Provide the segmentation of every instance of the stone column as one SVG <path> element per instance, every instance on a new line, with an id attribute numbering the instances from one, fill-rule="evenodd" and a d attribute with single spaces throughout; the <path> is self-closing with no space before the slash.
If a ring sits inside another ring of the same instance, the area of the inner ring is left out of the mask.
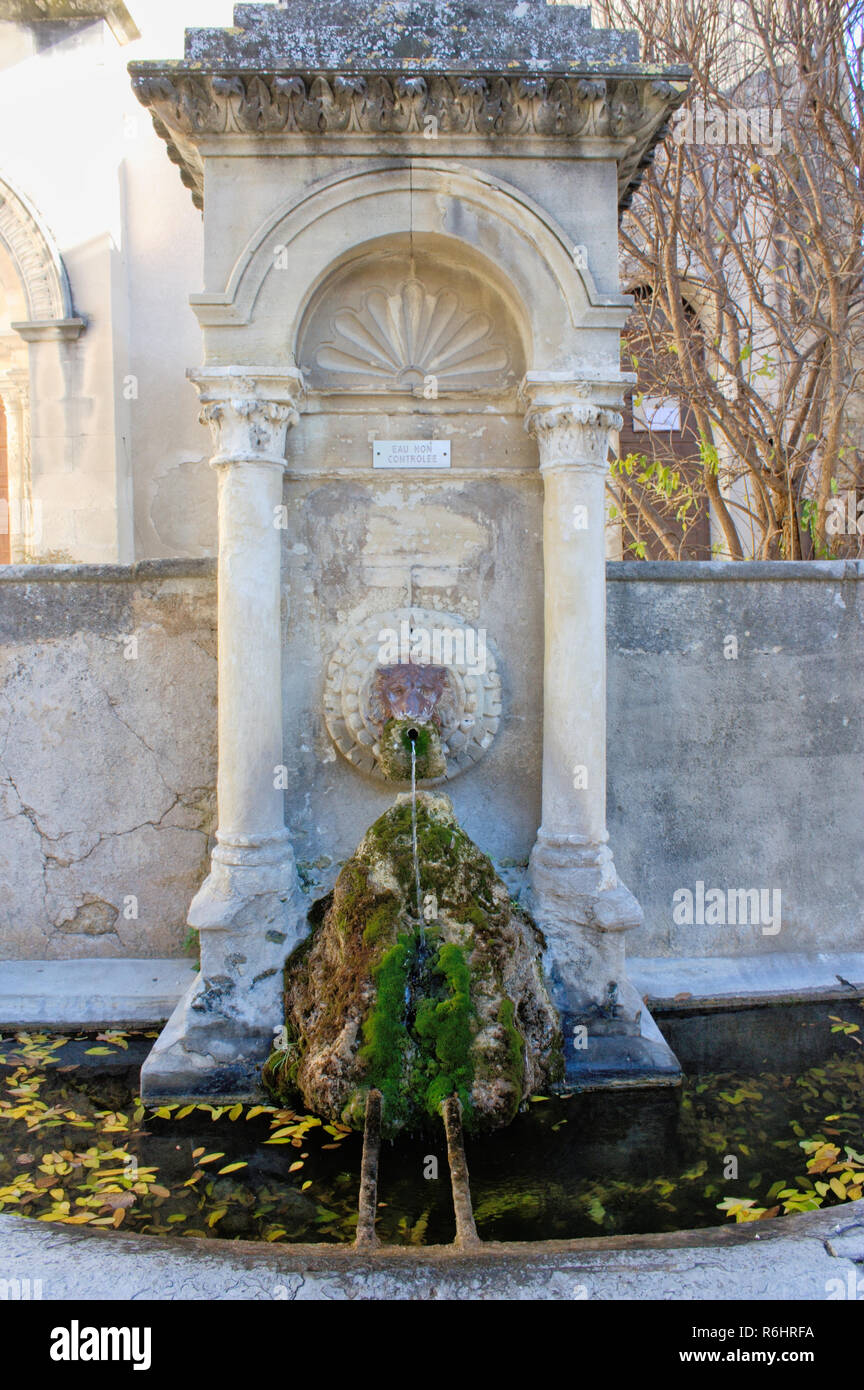
<path id="1" fill-rule="evenodd" d="M 29 371 L 25 368 L 9 368 L 0 378 L 0 390 L 6 413 L 9 502 L 8 522 L 10 539 L 10 559 L 13 564 L 29 563 L 40 550 L 42 541 L 41 504 L 34 504 L 30 479 L 29 404 Z"/>
<path id="2" fill-rule="evenodd" d="M 282 374 L 249 368 L 219 367 L 189 373 L 201 397 L 201 419 L 210 425 L 214 443 L 213 465 L 218 471 L 218 827 L 209 875 L 191 904 L 188 921 L 200 934 L 201 971 L 187 999 L 179 1005 L 142 1071 L 143 1094 L 147 1099 L 208 1096 L 245 1098 L 255 1093 L 261 1067 L 282 1017 L 282 965 L 303 932 L 293 851 L 285 824 L 277 774 L 283 760 L 279 508 L 281 503 L 287 432 L 296 424 L 303 382 L 297 370 Z"/>
<path id="3" fill-rule="evenodd" d="M 529 863 L 530 908 L 548 940 L 547 967 L 556 1003 L 569 1021 L 582 1019 L 590 1032 L 639 1032 L 639 1004 L 624 975 L 624 932 L 642 922 L 640 905 L 617 878 L 606 831 L 606 682 L 604 489 L 610 434 L 623 423 L 616 409 L 626 382 L 566 382 L 532 372 L 523 383 L 527 430 L 537 439 L 544 487 L 545 656 L 544 667 L 542 821 Z"/>

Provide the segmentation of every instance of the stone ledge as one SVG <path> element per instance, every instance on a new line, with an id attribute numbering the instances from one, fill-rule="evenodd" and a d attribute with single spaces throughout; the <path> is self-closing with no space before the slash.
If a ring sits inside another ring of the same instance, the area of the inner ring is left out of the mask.
<path id="1" fill-rule="evenodd" d="M 829 582 L 864 580 L 864 560 L 829 561 L 606 561 L 606 582 L 679 583 L 704 582 L 755 582 L 800 581 Z"/>
<path id="2" fill-rule="evenodd" d="M 23 1029 L 36 1027 L 63 1028 L 126 1028 L 162 1025 L 194 978 L 197 967 L 190 958 L 152 959 L 102 958 L 95 959 L 0 961 L 0 1029 Z"/>
<path id="3" fill-rule="evenodd" d="M 217 561 L 215 557 L 206 556 L 142 560 L 128 565 L 116 564 L 37 564 L 0 566 L 0 584 L 97 583 L 137 583 L 147 581 L 182 577 L 216 579 Z"/>
<path id="4" fill-rule="evenodd" d="M 769 955 L 731 957 L 627 958 L 628 976 L 652 1009 L 733 1008 L 769 1003 L 814 1001 L 856 997 L 854 989 L 864 994 L 864 952 L 838 953 L 777 953 Z M 851 990 L 843 980 L 850 982 Z"/>
<path id="5" fill-rule="evenodd" d="M 351 1248 L 320 1245 L 274 1245 L 193 1237 L 178 1239 L 76 1228 L 4 1214 L 0 1215 L 0 1265 L 8 1276 L 42 1280 L 42 1297 L 51 1300 L 243 1300 L 254 1299 L 391 1301 L 458 1298 L 473 1301 L 532 1299 L 547 1301 L 598 1300 L 825 1300 L 859 1280 L 862 1267 L 845 1253 L 857 1253 L 864 1220 L 855 1210 L 864 1203 L 849 1203 L 846 1207 L 782 1218 L 769 1222 L 649 1236 L 623 1236 L 517 1244 L 487 1243 L 470 1256 L 452 1247 L 386 1247 L 359 1256 Z"/>

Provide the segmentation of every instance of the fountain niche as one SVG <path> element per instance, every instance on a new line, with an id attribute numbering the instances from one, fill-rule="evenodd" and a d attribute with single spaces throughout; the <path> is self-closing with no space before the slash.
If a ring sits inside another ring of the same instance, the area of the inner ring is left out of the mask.
<path id="1" fill-rule="evenodd" d="M 458 1172 L 461 1123 L 483 1130 L 507 1123 L 533 1089 L 675 1084 L 680 1070 L 627 979 L 624 938 L 641 924 L 640 906 L 618 878 L 605 829 L 605 474 L 625 388 L 618 338 L 632 300 L 617 290 L 616 217 L 685 87 L 684 72 L 641 65 L 633 36 L 592 28 L 587 9 L 493 0 L 481 12 L 462 0 L 344 5 L 238 5 L 232 30 L 189 30 L 184 62 L 132 64 L 133 85 L 204 216 L 204 290 L 191 296 L 204 336 L 204 366 L 189 372 L 213 438 L 219 514 L 219 819 L 210 873 L 189 909 L 201 946 L 201 972 L 143 1066 L 142 1093 L 148 1101 L 260 1095 L 262 1065 L 271 1090 L 297 1089 L 315 1111 L 368 1129 L 370 1182 L 375 1135 L 445 1119 Z"/>

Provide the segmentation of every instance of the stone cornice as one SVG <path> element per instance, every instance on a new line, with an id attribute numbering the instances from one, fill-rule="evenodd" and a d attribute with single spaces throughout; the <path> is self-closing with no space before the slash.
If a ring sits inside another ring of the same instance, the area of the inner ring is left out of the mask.
<path id="1" fill-rule="evenodd" d="M 156 132 L 164 141 L 198 207 L 203 206 L 203 161 L 198 145 L 215 137 L 343 138 L 381 136 L 418 140 L 434 132 L 437 139 L 500 142 L 531 140 L 561 145 L 573 141 L 584 154 L 586 143 L 610 142 L 619 164 L 619 202 L 625 207 L 672 113 L 685 97 L 686 73 L 635 68 L 630 72 L 479 74 L 380 72 L 209 72 L 179 64 L 132 63 L 132 85 L 141 104 L 150 109 Z"/>
<path id="2" fill-rule="evenodd" d="M 55 341 L 74 341 L 80 336 L 86 326 L 85 320 L 76 316 L 58 319 L 20 321 L 11 323 L 11 328 L 17 332 L 21 338 L 28 342 Z"/>

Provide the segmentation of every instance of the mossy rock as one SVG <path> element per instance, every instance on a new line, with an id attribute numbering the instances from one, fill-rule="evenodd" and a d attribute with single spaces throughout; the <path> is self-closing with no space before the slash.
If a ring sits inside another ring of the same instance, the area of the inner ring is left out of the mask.
<path id="1" fill-rule="evenodd" d="M 461 830 L 446 795 L 417 793 L 417 834 L 421 897 L 420 914 L 413 867 L 411 796 L 400 796 L 393 807 L 373 824 L 341 872 L 322 918 L 286 966 L 285 1014 L 289 1048 L 270 1057 L 264 1079 L 279 1099 L 298 1093 L 310 1111 L 362 1129 L 367 1091 L 374 1086 L 384 1094 L 384 1132 L 424 1128 L 454 1091 L 461 1097 L 467 1129 L 492 1129 L 509 1122 L 528 1095 L 559 1077 L 563 1068 L 560 1027 L 540 969 L 542 939 L 528 917 L 512 904 L 490 861 Z"/>

